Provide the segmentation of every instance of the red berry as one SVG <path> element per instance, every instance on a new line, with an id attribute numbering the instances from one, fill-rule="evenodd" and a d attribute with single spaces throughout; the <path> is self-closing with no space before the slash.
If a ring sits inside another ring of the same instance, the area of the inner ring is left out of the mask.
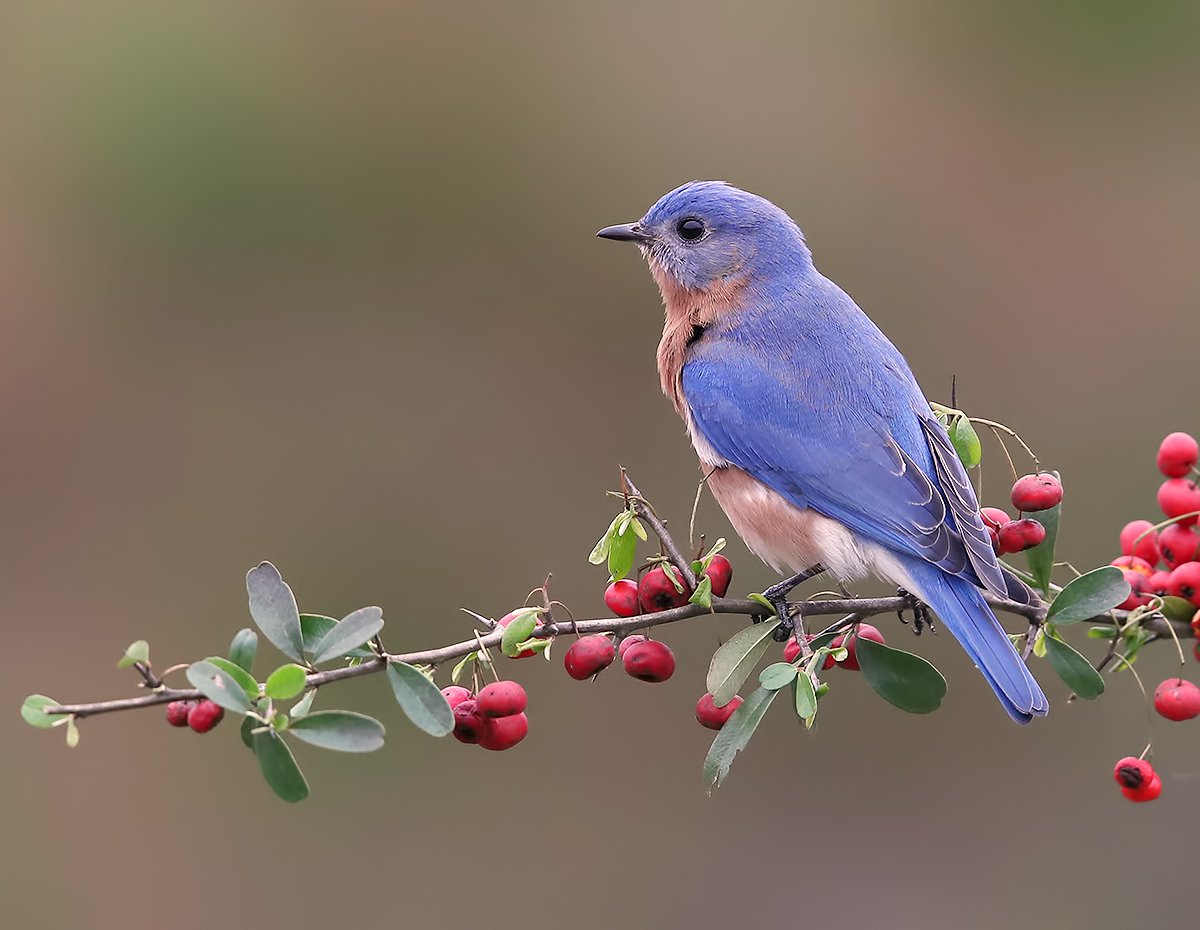
<path id="1" fill-rule="evenodd" d="M 1165 596 L 1169 594 L 1170 572 L 1159 570 L 1151 574 L 1145 585 L 1145 590 L 1150 594 L 1161 597 Z"/>
<path id="2" fill-rule="evenodd" d="M 1159 534 L 1159 543 L 1162 559 L 1168 569 L 1173 569 L 1184 563 L 1200 558 L 1200 535 L 1188 528 L 1177 523 L 1164 527 Z"/>
<path id="3" fill-rule="evenodd" d="M 618 648 L 618 658 L 623 660 L 627 650 L 638 643 L 647 642 L 647 637 L 640 634 L 631 634 L 620 641 Z"/>
<path id="4" fill-rule="evenodd" d="M 626 618 L 636 616 L 641 613 L 638 595 L 638 584 L 628 578 L 611 582 L 604 593 L 604 602 L 608 609 L 616 616 Z"/>
<path id="5" fill-rule="evenodd" d="M 713 596 L 724 597 L 728 590 L 732 578 L 733 570 L 730 562 L 724 555 L 718 554 L 712 557 L 704 574 L 710 579 Z"/>
<path id="6" fill-rule="evenodd" d="M 1061 502 L 1063 497 L 1063 488 L 1059 479 L 1052 474 L 1040 473 L 1035 475 L 1027 475 L 1020 478 L 1014 483 L 1011 494 L 1013 506 L 1020 512 L 1034 512 L 1053 508 Z"/>
<path id="7" fill-rule="evenodd" d="M 630 676 L 649 682 L 663 682 L 671 677 L 675 669 L 675 659 L 671 650 L 663 642 L 647 640 L 630 647 L 625 653 L 623 659 L 623 667 Z"/>
<path id="8" fill-rule="evenodd" d="M 720 730 L 732 714 L 743 702 L 743 698 L 736 694 L 728 703 L 722 706 L 716 706 L 712 693 L 705 693 L 697 703 L 695 712 L 697 721 L 703 726 L 709 729 Z"/>
<path id="9" fill-rule="evenodd" d="M 1128 569 L 1142 574 L 1148 578 L 1154 571 L 1153 566 L 1145 560 L 1136 556 L 1125 555 L 1112 560 L 1110 564 L 1113 566 L 1124 569 Z"/>
<path id="10" fill-rule="evenodd" d="M 1043 525 L 1035 519 L 1026 518 L 1009 523 L 998 530 L 998 539 L 1001 553 L 1015 553 L 1035 547 L 1043 542 L 1046 537 L 1046 531 Z"/>
<path id="11" fill-rule="evenodd" d="M 526 713 L 519 713 L 514 715 L 491 719 L 490 724 L 480 736 L 477 743 L 486 750 L 501 751 L 509 749 L 521 742 L 526 736 L 528 732 L 528 721 Z"/>
<path id="12" fill-rule="evenodd" d="M 474 698 L 472 692 L 468 689 L 464 687 L 456 685 L 452 685 L 442 689 L 442 694 L 446 699 L 452 710 L 464 701 Z"/>
<path id="13" fill-rule="evenodd" d="M 1172 596 L 1183 598 L 1187 600 L 1195 606 L 1200 608 L 1200 562 L 1193 561 L 1182 564 L 1171 572 L 1168 590 Z"/>
<path id="14" fill-rule="evenodd" d="M 198 733 L 205 733 L 211 730 L 220 722 L 224 715 L 224 709 L 209 699 L 202 699 L 190 708 L 187 719 L 188 726 Z"/>
<path id="15" fill-rule="evenodd" d="M 1192 719 L 1200 715 L 1200 688 L 1193 683 L 1180 678 L 1171 678 L 1160 683 L 1156 688 L 1154 694 L 1154 708 L 1161 716 L 1173 721 L 1180 721 Z"/>
<path id="16" fill-rule="evenodd" d="M 845 646 L 849 655 L 837 665 L 844 669 L 856 671 L 860 670 L 856 652 L 856 640 L 860 637 L 882 644 L 886 642 L 882 633 L 874 626 L 864 623 L 859 623 L 856 628 L 856 633 L 848 638 L 844 635 L 835 638 L 831 644 L 834 648 Z"/>
<path id="17" fill-rule="evenodd" d="M 1150 780 L 1141 787 L 1136 789 L 1126 788 L 1121 789 L 1123 795 L 1128 799 L 1134 802 L 1146 802 L 1155 800 L 1161 795 L 1162 789 L 1161 781 L 1158 775 L 1154 775 Z"/>
<path id="18" fill-rule="evenodd" d="M 1123 788 L 1137 789 L 1141 787 L 1157 776 L 1150 762 L 1136 757 L 1126 757 L 1119 760 L 1114 769 L 1114 780 Z"/>
<path id="19" fill-rule="evenodd" d="M 493 724 L 491 719 L 482 715 L 478 710 L 477 703 L 474 699 L 468 699 L 458 704 L 453 710 L 455 724 L 453 734 L 460 742 L 471 744 L 477 743 Z"/>
<path id="20" fill-rule="evenodd" d="M 189 712 L 196 703 L 192 701 L 173 701 L 167 704 L 166 711 L 166 719 L 169 724 L 175 727 L 183 727 L 188 726 L 188 720 Z"/>
<path id="21" fill-rule="evenodd" d="M 610 638 L 602 634 L 594 634 L 579 638 L 569 647 L 564 656 L 564 666 L 569 676 L 576 680 L 586 680 L 610 665 L 614 659 L 616 651 Z"/>
<path id="22" fill-rule="evenodd" d="M 1123 574 L 1124 578 L 1130 587 L 1130 593 L 1124 601 L 1118 605 L 1118 609 L 1131 610 L 1149 604 L 1152 596 L 1147 587 L 1149 578 L 1141 572 L 1131 569 L 1124 569 Z"/>
<path id="23" fill-rule="evenodd" d="M 639 599 L 644 609 L 649 612 L 660 612 L 687 604 L 692 592 L 686 582 L 681 578 L 677 569 L 672 566 L 670 579 L 661 564 L 652 568 L 643 575 L 638 587 Z M 682 586 L 682 592 L 677 588 L 671 578 L 678 580 Z"/>
<path id="24" fill-rule="evenodd" d="M 527 705 L 527 696 L 523 687 L 515 681 L 499 681 L 488 685 L 481 689 L 476 699 L 478 714 L 492 718 L 509 717 L 523 712 Z"/>
<path id="25" fill-rule="evenodd" d="M 789 663 L 793 662 L 800 656 L 801 650 L 794 634 L 785 643 L 783 654 L 783 660 Z"/>
<path id="26" fill-rule="evenodd" d="M 1200 446 L 1191 435 L 1181 432 L 1174 432 L 1163 439 L 1157 454 L 1157 465 L 1161 473 L 1168 478 L 1183 478 L 1200 460 Z"/>
<path id="27" fill-rule="evenodd" d="M 1136 556 L 1144 560 L 1152 566 L 1159 562 L 1160 556 L 1158 541 L 1153 524 L 1146 520 L 1134 520 L 1127 524 L 1120 532 L 1120 545 L 1123 556 Z M 1135 542 L 1141 537 L 1140 541 Z"/>
<path id="28" fill-rule="evenodd" d="M 498 620 L 498 625 L 502 627 L 508 627 L 518 615 L 524 612 L 528 608 L 520 608 L 505 615 Z M 518 653 L 512 657 L 517 659 L 526 658 L 536 655 L 536 651 L 531 649 L 525 649 Z"/>
<path id="29" fill-rule="evenodd" d="M 992 507 L 984 507 L 980 512 L 985 526 L 998 530 L 1002 526 L 1012 522 L 1012 518 L 1004 511 L 998 508 Z"/>
<path id="30" fill-rule="evenodd" d="M 1200 511 L 1200 487 L 1194 482 L 1184 478 L 1170 478 L 1163 482 L 1159 489 L 1157 497 L 1159 506 L 1165 516 L 1172 518 L 1181 517 L 1194 511 Z M 1180 524 L 1186 526 L 1195 525 L 1200 517 L 1193 514 L 1179 520 Z"/>

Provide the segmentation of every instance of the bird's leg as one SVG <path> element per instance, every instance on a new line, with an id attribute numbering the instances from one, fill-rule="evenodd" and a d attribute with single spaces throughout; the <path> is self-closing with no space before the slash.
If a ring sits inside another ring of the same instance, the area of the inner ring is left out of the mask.
<path id="1" fill-rule="evenodd" d="M 792 615 L 792 608 L 787 599 L 787 595 L 801 583 L 825 571 L 824 566 L 818 563 L 810 568 L 767 588 L 763 593 L 763 597 L 771 604 L 780 620 L 780 624 L 772 635 L 777 642 L 785 642 L 792 633 L 795 625 Z M 802 637 L 797 637 L 797 641 L 804 650 L 805 644 L 801 642 Z"/>
<path id="2" fill-rule="evenodd" d="M 896 612 L 901 623 L 908 624 L 904 615 L 905 609 L 911 609 L 913 613 L 913 630 L 915 635 L 921 635 L 926 626 L 931 632 L 935 631 L 930 611 L 927 605 L 914 595 L 903 588 L 897 588 L 897 597 L 905 599 L 907 605 Z"/>

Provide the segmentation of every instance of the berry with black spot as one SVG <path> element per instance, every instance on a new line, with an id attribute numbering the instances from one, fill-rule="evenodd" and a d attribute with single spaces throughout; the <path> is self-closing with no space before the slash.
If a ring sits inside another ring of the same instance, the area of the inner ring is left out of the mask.
<path id="1" fill-rule="evenodd" d="M 670 567 L 670 577 L 663 565 L 656 565 L 644 574 L 638 586 L 639 599 L 643 608 L 649 612 L 660 612 L 688 604 L 692 591 L 675 567 Z M 680 587 L 675 586 L 677 581 Z"/>
<path id="2" fill-rule="evenodd" d="M 187 719 L 188 726 L 196 732 L 205 733 L 211 730 L 223 719 L 224 709 L 214 702 L 206 698 L 199 701 L 190 708 Z"/>
<path id="3" fill-rule="evenodd" d="M 673 675 L 676 663 L 673 653 L 667 645 L 658 641 L 647 640 L 632 646 L 625 651 L 623 659 L 623 667 L 630 676 L 643 681 L 658 683 L 666 681 Z"/>
<path id="4" fill-rule="evenodd" d="M 738 707 L 743 703 L 743 699 L 740 695 L 736 695 L 726 704 L 722 706 L 716 706 L 712 693 L 705 693 L 697 703 L 695 713 L 697 721 L 704 727 L 714 730 L 720 730 Z"/>
<path id="5" fill-rule="evenodd" d="M 728 590 L 732 579 L 733 570 L 730 562 L 724 555 L 716 554 L 711 559 L 704 574 L 710 579 L 713 596 L 724 597 Z"/>
<path id="6" fill-rule="evenodd" d="M 1163 439 L 1158 451 L 1156 460 L 1160 473 L 1169 478 L 1183 478 L 1200 462 L 1200 445 L 1194 437 L 1184 432 L 1174 432 Z"/>
<path id="7" fill-rule="evenodd" d="M 1157 564 L 1161 558 L 1157 535 L 1152 524 L 1147 520 L 1133 520 L 1122 528 L 1119 538 L 1122 555 L 1139 557 L 1152 566 Z"/>
<path id="8" fill-rule="evenodd" d="M 1063 500 L 1063 488 L 1060 480 L 1052 474 L 1046 473 L 1021 476 L 1014 484 L 1011 493 L 1011 499 L 1014 507 L 1021 512 L 1033 512 L 1051 509 Z"/>
<path id="9" fill-rule="evenodd" d="M 1151 574 L 1147 580 L 1145 587 L 1146 591 L 1154 596 L 1163 597 L 1169 595 L 1170 575 L 1170 571 L 1157 570 Z"/>
<path id="10" fill-rule="evenodd" d="M 636 616 L 641 613 L 637 583 L 629 579 L 620 579 L 609 584 L 604 594 L 604 601 L 607 608 L 616 616 L 626 618 Z"/>
<path id="11" fill-rule="evenodd" d="M 592 634 L 578 639 L 568 648 L 564 656 L 564 666 L 569 676 L 576 680 L 586 680 L 606 668 L 614 661 L 616 650 L 610 637 L 602 634 Z"/>
<path id="12" fill-rule="evenodd" d="M 1156 774 L 1150 762 L 1144 759 L 1133 757 L 1126 757 L 1119 760 L 1114 769 L 1114 780 L 1123 788 L 1137 789 L 1149 782 Z"/>
<path id="13" fill-rule="evenodd" d="M 1200 535 L 1191 529 L 1176 523 L 1164 527 L 1159 534 L 1159 543 L 1162 559 L 1167 568 L 1172 570 L 1185 563 L 1200 558 Z"/>
<path id="14" fill-rule="evenodd" d="M 478 710 L 477 703 L 473 698 L 460 702 L 453 710 L 454 722 L 453 736 L 461 742 L 471 744 L 478 743 L 494 722 Z"/>
<path id="15" fill-rule="evenodd" d="M 1168 588 L 1169 595 L 1182 598 L 1190 602 L 1193 606 L 1200 607 L 1200 562 L 1192 561 L 1180 565 L 1171 572 Z"/>
<path id="16" fill-rule="evenodd" d="M 195 703 L 194 701 L 172 701 L 166 705 L 166 720 L 171 726 L 178 727 L 184 727 L 188 726 L 188 719 L 189 713 Z"/>
<path id="17" fill-rule="evenodd" d="M 486 717 L 493 718 L 509 717 L 523 712 L 527 705 L 527 696 L 523 687 L 516 681 L 497 681 L 482 688 L 476 698 L 477 712 Z"/>
<path id="18" fill-rule="evenodd" d="M 1029 517 L 1009 523 L 998 530 L 998 539 L 1001 552 L 1009 554 L 1020 552 L 1033 548 L 1041 544 L 1046 539 L 1046 531 L 1044 526 L 1036 520 Z"/>
<path id="19" fill-rule="evenodd" d="M 1122 788 L 1122 794 L 1131 801 L 1138 803 L 1156 800 L 1162 794 L 1162 783 L 1157 774 L 1141 787 L 1136 789 Z"/>
<path id="20" fill-rule="evenodd" d="M 1200 511 L 1200 485 L 1185 478 L 1169 478 L 1160 486 L 1157 496 L 1158 503 L 1164 515 L 1170 518 L 1179 518 L 1179 524 L 1185 526 L 1195 525 L 1200 518 L 1193 512 Z"/>
<path id="21" fill-rule="evenodd" d="M 472 699 L 474 695 L 468 688 L 456 685 L 451 685 L 441 690 L 442 695 L 446 699 L 452 710 L 464 701 Z"/>
<path id="22" fill-rule="evenodd" d="M 511 748 L 521 742 L 528 735 L 528 721 L 527 716 L 524 712 L 513 715 L 497 718 L 490 720 L 490 724 L 479 737 L 478 744 L 484 749 L 494 751 L 503 751 Z"/>
<path id="23" fill-rule="evenodd" d="M 1154 692 L 1154 708 L 1164 718 L 1174 721 L 1190 720 L 1200 715 L 1200 688 L 1191 682 L 1180 678 L 1172 678 L 1159 683 Z"/>

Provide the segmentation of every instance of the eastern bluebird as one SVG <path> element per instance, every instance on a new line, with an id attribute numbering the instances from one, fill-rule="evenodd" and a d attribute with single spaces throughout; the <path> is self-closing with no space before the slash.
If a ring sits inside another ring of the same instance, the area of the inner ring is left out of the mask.
<path id="1" fill-rule="evenodd" d="M 637 242 L 663 297 L 665 324 L 657 355 L 662 388 L 685 423 L 715 498 L 750 549 L 775 569 L 801 573 L 778 589 L 823 566 L 845 581 L 871 573 L 906 589 L 932 608 L 978 666 L 1012 719 L 1024 723 L 1047 712 L 1048 701 L 983 597 L 980 589 L 1027 604 L 1033 593 L 998 563 L 965 470 L 902 355 L 844 291 L 816 270 L 800 229 L 786 213 L 765 199 L 720 182 L 698 180 L 666 194 L 636 223 L 602 229 L 599 237 Z"/>

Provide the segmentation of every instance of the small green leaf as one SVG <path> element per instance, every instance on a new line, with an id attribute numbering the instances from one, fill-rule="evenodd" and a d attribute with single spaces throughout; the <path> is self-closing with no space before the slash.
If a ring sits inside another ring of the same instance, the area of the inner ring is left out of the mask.
<path id="1" fill-rule="evenodd" d="M 400 662 L 389 662 L 387 670 L 387 675 L 397 702 L 413 724 L 428 734 L 438 737 L 448 735 L 454 728 L 453 714 L 445 697 L 433 682 L 416 667 Z"/>
<path id="2" fill-rule="evenodd" d="M 1105 686 L 1103 678 L 1085 657 L 1056 636 L 1045 636 L 1044 641 L 1051 666 L 1068 687 L 1081 698 L 1091 700 L 1103 693 Z"/>
<path id="3" fill-rule="evenodd" d="M 778 662 L 764 668 L 760 673 L 759 678 L 760 685 L 767 690 L 779 690 L 791 683 L 795 678 L 797 674 L 796 666 L 790 663 Z"/>
<path id="4" fill-rule="evenodd" d="M 45 707 L 59 706 L 59 702 L 45 695 L 33 694 L 26 698 L 21 709 L 21 715 L 28 724 L 36 728 L 49 728 L 66 723 L 67 715 L 45 713 Z"/>
<path id="5" fill-rule="evenodd" d="M 269 641 L 290 658 L 299 661 L 303 659 L 303 642 L 296 599 L 276 567 L 269 562 L 263 562 L 247 574 L 247 588 L 250 612 L 255 623 Z"/>
<path id="6" fill-rule="evenodd" d="M 257 699 L 260 695 L 259 683 L 240 666 L 229 660 L 218 656 L 209 656 L 204 661 L 211 663 L 224 671 L 237 681 L 251 700 Z"/>
<path id="7" fill-rule="evenodd" d="M 614 536 L 611 540 L 607 556 L 608 571 L 615 581 L 624 578 L 632 568 L 635 560 L 637 538 L 633 532 Z"/>
<path id="8" fill-rule="evenodd" d="M 293 719 L 299 717 L 309 714 L 317 692 L 317 688 L 313 688 L 306 692 L 302 698 L 290 709 L 289 714 Z"/>
<path id="9" fill-rule="evenodd" d="M 248 674 L 253 674 L 253 664 L 257 648 L 258 636 L 253 629 L 243 628 L 232 639 L 229 650 L 230 660 Z"/>
<path id="10" fill-rule="evenodd" d="M 856 637 L 856 655 L 863 674 L 871 688 L 887 701 L 902 710 L 916 714 L 930 713 L 938 708 L 946 692 L 946 681 L 939 671 L 922 657 L 860 637 Z"/>
<path id="11" fill-rule="evenodd" d="M 641 541 L 645 542 L 648 538 L 647 532 L 641 521 L 635 516 L 630 523 L 634 531 L 634 532 Z"/>
<path id="12" fill-rule="evenodd" d="M 287 743 L 270 728 L 252 736 L 253 748 L 258 759 L 263 776 L 276 795 L 286 802 L 293 803 L 305 799 L 309 793 L 308 785 Z"/>
<path id="13" fill-rule="evenodd" d="M 663 571 L 666 576 L 671 582 L 677 593 L 683 593 L 685 590 L 684 582 L 681 574 L 676 566 L 667 562 L 661 563 Z"/>
<path id="14" fill-rule="evenodd" d="M 385 728 L 378 720 L 360 713 L 338 710 L 328 710 L 292 719 L 289 730 L 294 737 L 317 747 L 344 752 L 369 752 L 377 750 L 384 745 Z"/>
<path id="15" fill-rule="evenodd" d="M 761 593 L 752 593 L 748 595 L 748 599 L 757 603 L 765 608 L 765 615 L 770 616 L 776 613 L 775 608 Z"/>
<path id="16" fill-rule="evenodd" d="M 696 589 L 689 599 L 689 603 L 700 605 L 707 609 L 711 609 L 713 596 L 711 580 L 706 574 L 699 579 Z"/>
<path id="17" fill-rule="evenodd" d="M 74 715 L 68 715 L 67 719 L 66 740 L 66 745 L 70 748 L 74 748 L 78 746 L 80 737 L 79 732 Z"/>
<path id="18" fill-rule="evenodd" d="M 714 703 L 718 706 L 723 706 L 731 701 L 760 660 L 771 642 L 771 635 L 781 622 L 776 618 L 770 621 L 751 625 L 737 632 L 714 653 L 706 679 L 707 691 L 713 695 Z"/>
<path id="19" fill-rule="evenodd" d="M 210 662 L 201 660 L 189 666 L 186 672 L 186 676 L 193 686 L 202 692 L 207 697 L 225 709 L 238 714 L 243 714 L 250 709 L 250 702 L 244 689 L 238 681 L 226 671 Z"/>
<path id="20" fill-rule="evenodd" d="M 1072 581 L 1056 596 L 1048 610 L 1046 620 L 1052 621 L 1059 626 L 1093 618 L 1119 605 L 1129 596 L 1130 586 L 1125 580 L 1121 570 L 1113 566 L 1105 566 L 1083 574 Z"/>
<path id="21" fill-rule="evenodd" d="M 518 612 L 516 617 L 505 627 L 501 642 L 501 650 L 505 656 L 514 657 L 520 652 L 519 644 L 530 638 L 538 622 L 539 608 L 527 608 Z"/>
<path id="22" fill-rule="evenodd" d="M 605 533 L 596 544 L 589 557 L 589 562 L 597 565 L 602 564 L 607 560 L 610 546 L 624 515 L 624 510 L 614 518 Z"/>
<path id="23" fill-rule="evenodd" d="M 252 716 L 246 715 L 243 719 L 240 728 L 240 737 L 246 748 L 254 749 L 252 730 L 261 725 L 261 722 Z"/>
<path id="24" fill-rule="evenodd" d="M 1176 596 L 1166 596 L 1162 598 L 1163 603 L 1161 612 L 1167 619 L 1180 622 L 1189 622 L 1197 611 L 1190 601 Z"/>
<path id="25" fill-rule="evenodd" d="M 550 648 L 553 641 L 549 639 L 531 638 L 516 645 L 516 654 L 520 654 L 526 651 L 541 652 L 547 652 Z"/>
<path id="26" fill-rule="evenodd" d="M 1117 638 L 1118 633 L 1115 627 L 1105 626 L 1101 627 L 1092 627 L 1088 629 L 1087 637 L 1093 639 L 1100 639 L 1111 640 Z"/>
<path id="27" fill-rule="evenodd" d="M 467 672 L 469 667 L 475 660 L 477 653 L 472 651 L 462 658 L 454 667 L 451 674 L 451 679 L 453 684 L 459 684 Z"/>
<path id="28" fill-rule="evenodd" d="M 795 707 L 797 715 L 804 721 L 807 727 L 811 727 L 817 711 L 817 697 L 813 687 L 812 681 L 808 674 L 798 674 L 795 680 Z"/>
<path id="29" fill-rule="evenodd" d="M 1048 599 L 1050 595 L 1050 583 L 1054 560 L 1056 541 L 1061 519 L 1062 502 L 1052 508 L 1036 513 L 1036 519 L 1046 528 L 1046 539 L 1039 545 L 1026 551 L 1026 557 L 1034 585 Z M 1058 472 L 1049 472 L 1056 477 L 1060 477 Z"/>
<path id="30" fill-rule="evenodd" d="M 982 452 L 980 440 L 968 417 L 964 415 L 960 415 L 954 420 L 949 432 L 952 443 L 964 467 L 969 470 L 980 464 L 982 456 Z"/>
<path id="31" fill-rule="evenodd" d="M 304 692 L 307 680 L 307 672 L 304 667 L 296 664 L 287 664 L 278 668 L 269 675 L 265 683 L 264 693 L 269 697 L 276 700 L 288 700 Z"/>
<path id="32" fill-rule="evenodd" d="M 317 664 L 346 655 L 362 645 L 380 632 L 384 625 L 381 607 L 364 607 L 349 614 L 330 629 L 313 648 L 313 663 Z"/>
<path id="33" fill-rule="evenodd" d="M 778 692 L 760 688 L 753 691 L 734 712 L 715 737 L 705 760 L 703 770 L 704 780 L 710 791 L 714 787 L 719 787 L 727 776 L 735 756 L 748 744 L 753 734 Z"/>
<path id="34" fill-rule="evenodd" d="M 129 667 L 139 662 L 143 664 L 148 664 L 149 660 L 149 646 L 147 640 L 139 640 L 130 644 L 127 648 L 122 658 L 117 664 L 117 668 L 124 668 Z"/>

